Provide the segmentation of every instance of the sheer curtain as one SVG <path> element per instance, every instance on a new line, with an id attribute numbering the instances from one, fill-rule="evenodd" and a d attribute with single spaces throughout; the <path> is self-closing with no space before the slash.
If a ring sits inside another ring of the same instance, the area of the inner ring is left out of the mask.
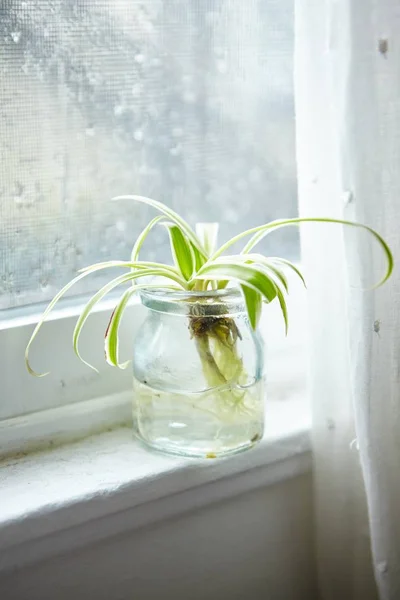
<path id="1" fill-rule="evenodd" d="M 400 600 L 400 283 L 397 269 L 388 284 L 374 291 L 362 291 L 373 279 L 377 280 L 383 267 L 378 249 L 361 236 L 357 237 L 337 226 L 310 226 L 302 230 L 302 249 L 309 280 L 310 326 L 310 365 L 314 422 L 316 517 L 316 550 L 321 598 L 325 600 Z M 400 4 L 398 0 L 296 0 L 296 105 L 298 132 L 297 143 L 300 209 L 302 215 L 326 215 L 359 220 L 376 228 L 388 241 L 398 261 L 400 250 Z"/>

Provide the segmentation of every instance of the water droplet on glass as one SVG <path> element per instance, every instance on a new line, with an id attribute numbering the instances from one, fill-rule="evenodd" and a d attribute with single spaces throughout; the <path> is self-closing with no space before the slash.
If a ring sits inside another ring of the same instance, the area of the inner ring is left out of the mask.
<path id="1" fill-rule="evenodd" d="M 21 36 L 21 32 L 11 32 L 11 36 L 12 40 L 16 43 L 19 43 Z"/>
<path id="2" fill-rule="evenodd" d="M 143 132 L 140 130 L 136 130 L 133 135 L 134 139 L 137 141 L 142 141 L 143 139 Z"/>
<path id="3" fill-rule="evenodd" d="M 144 58 L 145 58 L 143 54 L 139 53 L 135 55 L 134 59 L 136 63 L 141 64 L 144 62 Z"/>
<path id="4" fill-rule="evenodd" d="M 95 135 L 95 130 L 94 126 L 90 125 L 85 130 L 86 135 L 90 137 L 96 136 Z"/>

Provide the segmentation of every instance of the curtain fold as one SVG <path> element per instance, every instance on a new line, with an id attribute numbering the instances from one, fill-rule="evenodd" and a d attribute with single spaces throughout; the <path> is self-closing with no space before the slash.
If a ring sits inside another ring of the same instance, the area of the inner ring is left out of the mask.
<path id="1" fill-rule="evenodd" d="M 316 552 L 322 600 L 400 600 L 400 282 L 397 269 L 387 285 L 374 291 L 363 290 L 378 280 L 384 265 L 379 249 L 368 238 L 332 225 L 306 225 L 302 230 L 302 251 L 309 287 L 311 392 L 313 407 L 313 436 L 315 460 L 316 528 Z M 374 227 L 387 239 L 398 261 L 400 250 L 400 2 L 392 0 L 296 0 L 296 34 L 295 67 L 297 146 L 300 214 L 355 219 Z"/>

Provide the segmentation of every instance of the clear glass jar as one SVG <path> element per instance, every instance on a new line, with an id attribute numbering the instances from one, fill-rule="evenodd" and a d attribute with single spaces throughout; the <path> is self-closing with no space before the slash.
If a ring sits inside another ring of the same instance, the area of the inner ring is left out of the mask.
<path id="1" fill-rule="evenodd" d="M 137 436 L 148 445 L 163 452 L 188 456 L 213 458 L 241 451 L 253 446 L 263 435 L 264 410 L 263 343 L 260 334 L 252 330 L 248 321 L 242 296 L 238 289 L 206 292 L 177 292 L 161 290 L 153 291 L 141 292 L 141 300 L 148 310 L 148 314 L 135 339 L 133 362 L 134 384 L 134 418 Z"/>

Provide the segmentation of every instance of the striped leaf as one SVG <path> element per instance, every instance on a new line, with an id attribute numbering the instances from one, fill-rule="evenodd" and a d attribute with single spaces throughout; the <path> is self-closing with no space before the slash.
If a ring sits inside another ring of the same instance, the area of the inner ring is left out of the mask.
<path id="1" fill-rule="evenodd" d="M 183 234 L 181 229 L 177 225 L 167 224 L 166 227 L 167 227 L 170 240 L 171 251 L 175 265 L 186 281 L 187 281 L 191 278 L 195 268 L 195 259 L 191 244 Z"/>
<path id="2" fill-rule="evenodd" d="M 92 296 L 83 309 L 77 321 L 73 334 L 73 344 L 74 352 L 81 361 L 96 371 L 98 370 L 82 358 L 79 351 L 79 339 L 83 328 L 87 319 L 95 307 L 107 294 L 120 285 L 125 283 L 142 277 L 155 276 L 159 275 L 159 271 L 154 269 L 150 269 L 146 270 L 142 270 L 125 274 L 114 279 L 105 285 L 96 293 Z M 147 287 L 155 287 L 157 288 L 164 287 L 160 284 L 145 284 L 140 286 L 135 286 L 134 291 L 140 288 Z M 173 286 L 177 289 L 180 289 L 179 286 Z"/>
<path id="3" fill-rule="evenodd" d="M 214 260 L 220 256 L 236 243 L 246 237 L 253 234 L 253 236 L 243 249 L 244 254 L 249 253 L 252 249 L 261 239 L 274 230 L 289 226 L 297 226 L 303 223 L 309 223 L 313 222 L 318 223 L 340 224 L 363 229 L 367 231 L 377 240 L 385 255 L 386 261 L 386 269 L 382 278 L 374 287 L 378 287 L 382 285 L 388 280 L 392 273 L 394 265 L 394 261 L 392 253 L 386 241 L 372 228 L 357 222 L 339 219 L 323 217 L 298 217 L 300 218 L 285 219 L 273 221 L 264 225 L 252 228 L 243 232 L 232 238 L 218 249 L 210 259 Z"/>
<path id="4" fill-rule="evenodd" d="M 154 285 L 139 284 L 132 288 L 126 290 L 112 313 L 105 335 L 105 342 L 104 344 L 106 361 L 112 366 L 124 369 L 128 366 L 130 362 L 129 360 L 123 363 L 119 363 L 118 353 L 119 347 L 119 327 L 125 310 L 133 294 L 142 289 L 156 288 L 159 289 L 176 289 L 176 286 Z"/>
<path id="5" fill-rule="evenodd" d="M 208 258 L 197 236 L 187 222 L 174 211 L 162 203 L 147 197 L 138 195 L 124 195 L 112 198 L 114 201 L 131 200 L 151 206 L 158 210 L 179 226 L 187 237 L 197 249 L 204 258 Z"/>

